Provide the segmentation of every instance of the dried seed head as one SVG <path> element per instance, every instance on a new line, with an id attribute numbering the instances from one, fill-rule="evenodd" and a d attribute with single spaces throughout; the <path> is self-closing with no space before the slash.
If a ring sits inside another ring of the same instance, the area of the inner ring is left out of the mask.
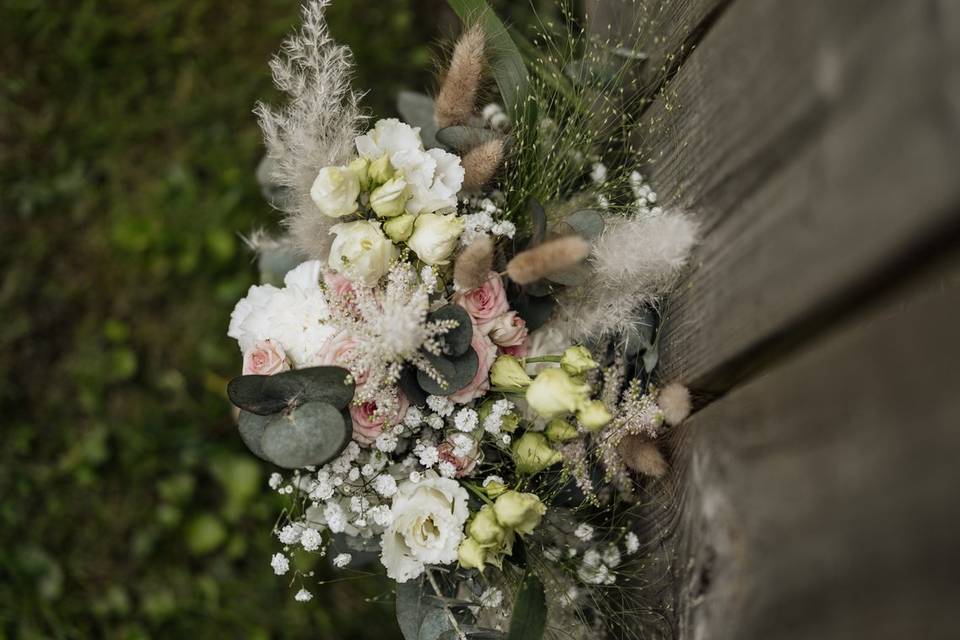
<path id="1" fill-rule="evenodd" d="M 481 286 L 489 277 L 492 265 L 494 244 L 489 237 L 481 236 L 464 249 L 456 259 L 454 270 L 454 283 L 459 290 L 468 291 Z"/>
<path id="2" fill-rule="evenodd" d="M 496 173 L 504 158 L 504 143 L 502 139 L 494 139 L 485 142 L 472 149 L 463 156 L 461 161 L 464 171 L 464 177 L 462 188 L 466 191 L 478 191 L 491 180 Z"/>
<path id="3" fill-rule="evenodd" d="M 633 471 L 656 478 L 661 478 L 667 473 L 668 466 L 663 456 L 654 442 L 647 440 L 640 436 L 632 435 L 624 438 L 618 447 L 619 452 L 624 463 Z"/>
<path id="4" fill-rule="evenodd" d="M 443 78 L 435 103 L 435 120 L 439 128 L 466 123 L 474 111 L 485 61 L 485 37 L 482 27 L 478 24 L 471 27 L 462 34 L 454 49 L 449 68 Z"/>
<path id="5" fill-rule="evenodd" d="M 688 417 L 691 411 L 691 399 L 689 390 L 680 383 L 673 382 L 661 389 L 657 397 L 657 403 L 663 412 L 665 421 L 668 425 L 675 426 L 679 424 Z"/>
<path id="6" fill-rule="evenodd" d="M 562 271 L 576 265 L 586 258 L 590 252 L 590 243 L 578 236 L 567 236 L 546 242 L 532 249 L 527 250 L 515 256 L 507 265 L 507 272 L 510 278 L 520 285 L 530 284 L 539 280 L 548 275 Z"/>

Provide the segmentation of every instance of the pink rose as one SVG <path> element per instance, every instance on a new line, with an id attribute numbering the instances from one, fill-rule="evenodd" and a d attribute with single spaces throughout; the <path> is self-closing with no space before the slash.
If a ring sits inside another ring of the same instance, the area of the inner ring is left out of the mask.
<path id="1" fill-rule="evenodd" d="M 489 387 L 488 375 L 497 354 L 497 348 L 484 333 L 475 324 L 471 345 L 478 356 L 478 368 L 475 376 L 471 382 L 455 393 L 448 396 L 454 403 L 465 404 L 485 394 Z"/>
<path id="2" fill-rule="evenodd" d="M 353 293 L 354 289 L 352 281 L 344 275 L 334 272 L 326 271 L 323 275 L 324 281 L 329 291 L 336 294 L 336 296 L 342 299 L 349 294 Z"/>
<path id="3" fill-rule="evenodd" d="M 242 375 L 272 375 L 290 369 L 283 347 L 277 342 L 269 339 L 255 343 L 252 349 L 244 354 Z"/>
<path id="4" fill-rule="evenodd" d="M 510 348 L 515 348 L 524 346 L 527 340 L 528 332 L 525 321 L 514 311 L 509 311 L 492 321 L 489 326 L 489 336 L 492 341 L 503 349 Z"/>
<path id="5" fill-rule="evenodd" d="M 342 331 L 326 341 L 317 354 L 316 366 L 337 366 L 349 369 L 357 385 L 364 384 L 370 372 L 358 370 L 355 365 L 354 353 L 359 343 L 348 333 Z"/>
<path id="6" fill-rule="evenodd" d="M 487 280 L 479 287 L 463 293 L 457 294 L 454 298 L 454 302 L 462 306 L 476 323 L 487 331 L 486 325 L 496 318 L 509 310 L 506 293 L 499 275 L 491 271 Z"/>
<path id="7" fill-rule="evenodd" d="M 405 395 L 397 390 L 398 405 L 395 412 L 390 415 L 385 415 L 379 410 L 375 402 L 367 402 L 357 405 L 351 405 L 349 409 L 353 424 L 353 439 L 361 446 L 368 447 L 381 435 L 385 427 L 391 426 L 401 422 L 406 413 L 409 403 Z"/>
<path id="8" fill-rule="evenodd" d="M 456 469 L 455 477 L 463 477 L 471 473 L 475 467 L 480 457 L 480 453 L 475 441 L 471 451 L 465 455 L 458 457 L 454 452 L 456 447 L 449 439 L 437 445 L 439 460 L 451 463 Z"/>

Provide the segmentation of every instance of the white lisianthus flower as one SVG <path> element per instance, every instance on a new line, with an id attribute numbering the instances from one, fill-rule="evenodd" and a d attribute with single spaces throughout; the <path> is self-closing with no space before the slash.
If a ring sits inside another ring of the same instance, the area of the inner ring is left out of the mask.
<path id="1" fill-rule="evenodd" d="M 374 285 L 389 269 L 394 260 L 398 257 L 399 251 L 381 229 L 379 223 L 368 221 L 358 221 L 334 225 L 329 232 L 336 235 L 331 247 L 328 264 L 331 269 L 348 277 L 352 280 L 360 281 L 369 286 Z"/>
<path id="2" fill-rule="evenodd" d="M 408 245 L 424 263 L 435 266 L 447 264 L 451 255 L 457 246 L 458 240 L 465 227 L 465 221 L 455 214 L 444 215 L 431 213 L 427 213 L 419 216 L 416 221 L 413 233 L 407 241 Z"/>
<path id="3" fill-rule="evenodd" d="M 412 196 L 406 203 L 406 212 L 413 214 L 430 213 L 456 205 L 456 197 L 462 186 L 464 171 L 458 156 L 439 149 L 425 150 L 420 137 L 420 129 L 410 126 L 395 119 L 385 119 L 377 122 L 372 130 L 356 139 L 356 146 L 360 155 L 374 163 L 386 156 L 395 170 L 400 172 L 408 185 Z"/>
<path id="4" fill-rule="evenodd" d="M 405 206 L 410 197 L 408 186 L 405 180 L 401 178 L 394 178 L 374 190 L 370 196 L 370 205 L 378 217 L 385 218 L 391 218 L 402 214 L 405 210 Z"/>
<path id="5" fill-rule="evenodd" d="M 337 218 L 354 213 L 358 208 L 357 200 L 360 193 L 360 180 L 356 172 L 349 167 L 328 167 L 321 169 L 312 186 L 310 192 L 311 198 L 323 214 L 329 217 Z"/>
<path id="6" fill-rule="evenodd" d="M 400 582 L 405 582 L 422 574 L 426 564 L 448 564 L 458 561 L 458 548 L 464 536 L 464 525 L 469 515 L 467 492 L 456 480 L 440 477 L 434 472 L 430 471 L 417 483 L 406 481 L 399 486 L 391 507 L 393 521 L 383 535 L 381 543 L 381 560 L 390 578 Z"/>
<path id="7" fill-rule="evenodd" d="M 307 261 L 285 275 L 285 288 L 278 288 L 270 285 L 252 286 L 248 291 L 247 296 L 239 301 L 232 312 L 228 335 L 238 340 L 241 350 L 245 353 L 254 348 L 257 343 L 268 340 L 278 343 L 295 367 L 309 366 L 323 344 L 335 333 L 335 329 L 326 323 L 329 318 L 329 308 L 323 292 L 319 285 L 320 261 Z"/>

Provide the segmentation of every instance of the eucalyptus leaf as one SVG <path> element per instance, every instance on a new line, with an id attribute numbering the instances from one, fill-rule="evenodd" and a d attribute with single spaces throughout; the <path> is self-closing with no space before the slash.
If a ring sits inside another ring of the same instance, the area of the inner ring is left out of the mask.
<path id="1" fill-rule="evenodd" d="M 347 416 L 331 404 L 317 401 L 303 404 L 283 414 L 275 416 L 268 422 L 261 441 L 262 450 L 268 460 L 281 467 L 292 469 L 300 468 L 310 465 L 321 465 L 338 456 L 346 447 L 352 435 L 352 424 Z"/>
<path id="2" fill-rule="evenodd" d="M 282 186 L 277 175 L 279 169 L 277 160 L 268 156 L 264 156 L 258 165 L 256 171 L 256 178 L 260 186 L 263 197 L 274 209 L 283 210 L 293 198 L 293 191 L 288 187 Z"/>
<path id="3" fill-rule="evenodd" d="M 530 198 L 529 203 L 529 211 L 531 222 L 531 229 L 532 231 L 531 238 L 528 249 L 539 245 L 546 239 L 546 234 L 547 226 L 546 213 L 543 207 L 536 199 Z"/>
<path id="4" fill-rule="evenodd" d="M 605 226 L 604 218 L 599 212 L 589 209 L 584 209 L 575 212 L 566 217 L 558 226 L 561 229 L 568 227 L 572 233 L 577 234 L 589 242 L 599 237 Z"/>
<path id="5" fill-rule="evenodd" d="M 260 415 L 274 414 L 302 403 L 316 401 L 328 402 L 339 409 L 345 408 L 353 398 L 354 390 L 354 382 L 347 382 L 349 374 L 348 370 L 338 367 L 313 367 L 279 373 L 271 376 L 252 375 L 238 376 L 229 382 L 227 392 L 232 403 L 242 409 Z"/>
<path id="6" fill-rule="evenodd" d="M 424 582 L 421 578 L 396 584 L 396 594 L 395 605 L 398 624 L 405 640 L 418 640 L 420 627 L 424 617 L 431 608 L 424 599 Z"/>
<path id="7" fill-rule="evenodd" d="M 448 148 L 459 152 L 464 153 L 488 141 L 499 138 L 499 134 L 489 129 L 459 125 L 444 127 L 436 132 L 436 140 L 441 144 Z"/>
<path id="8" fill-rule="evenodd" d="M 526 323 L 528 330 L 532 332 L 545 324 L 553 312 L 556 306 L 556 300 L 552 295 L 542 296 L 537 296 L 522 294 L 511 300 L 511 306 Z"/>
<path id="9" fill-rule="evenodd" d="M 473 334 L 473 326 L 470 316 L 463 307 L 455 304 L 449 304 L 430 314 L 428 320 L 435 321 L 454 320 L 458 322 L 457 326 L 443 335 L 444 353 L 451 356 L 459 356 L 464 354 L 470 347 Z"/>
<path id="10" fill-rule="evenodd" d="M 397 384 L 406 397 L 413 405 L 422 406 L 426 403 L 427 394 L 420 386 L 417 380 L 417 371 L 415 367 L 411 366 L 407 366 L 402 371 Z"/>
<path id="11" fill-rule="evenodd" d="M 433 99 L 421 93 L 409 91 L 401 91 L 398 96 L 397 103 L 397 109 L 404 121 L 412 126 L 420 127 L 420 133 L 424 146 L 429 149 L 440 146 L 436 138 L 437 128 L 435 118 L 435 103 Z"/>
<path id="12" fill-rule="evenodd" d="M 547 278 L 552 282 L 566 286 L 576 286 L 581 285 L 588 281 L 593 272 L 592 267 L 584 261 L 567 269 L 550 274 Z"/>
<path id="13" fill-rule="evenodd" d="M 245 445 L 259 458 L 269 461 L 262 449 L 261 442 L 268 423 L 272 418 L 272 416 L 263 416 L 246 411 L 241 411 L 238 420 L 238 429 Z"/>
<path id="14" fill-rule="evenodd" d="M 487 629 L 468 626 L 461 626 L 461 630 L 468 640 L 503 640 L 507 637 L 504 632 L 492 629 Z M 461 640 L 455 630 L 450 630 L 440 636 L 440 640 Z"/>
<path id="15" fill-rule="evenodd" d="M 505 27 L 485 0 L 447 0 L 450 6 L 463 22 L 479 21 L 484 30 L 488 55 L 503 104 L 509 116 L 516 122 L 519 110 L 532 101 L 528 99 L 529 76 L 522 55 Z"/>
<path id="16" fill-rule="evenodd" d="M 543 637 L 547 616 L 547 608 L 544 590 L 542 583 L 536 575 L 528 573 L 524 578 L 515 600 L 507 640 L 539 640 Z"/>
<path id="17" fill-rule="evenodd" d="M 260 250 L 258 258 L 258 266 L 261 284 L 271 284 L 275 286 L 283 286 L 283 280 L 286 273 L 298 265 L 301 261 L 294 251 L 286 246 L 279 246 Z"/>
<path id="18" fill-rule="evenodd" d="M 421 623 L 418 633 L 418 640 L 439 640 L 444 633 L 453 629 L 449 614 L 444 608 L 431 608 L 426 613 Z"/>
<path id="19" fill-rule="evenodd" d="M 460 356 L 437 356 L 430 354 L 426 356 L 431 365 L 435 368 L 442 378 L 445 384 L 441 385 L 424 372 L 417 370 L 417 382 L 423 390 L 432 395 L 445 396 L 452 395 L 469 384 L 476 375 L 479 364 L 479 359 L 475 350 L 471 348 Z"/>

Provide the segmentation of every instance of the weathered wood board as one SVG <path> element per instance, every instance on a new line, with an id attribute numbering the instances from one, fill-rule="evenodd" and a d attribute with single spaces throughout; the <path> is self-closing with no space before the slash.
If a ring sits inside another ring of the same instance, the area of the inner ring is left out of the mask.
<path id="1" fill-rule="evenodd" d="M 960 479 L 960 246 L 960 4 L 951 0 L 729 0 L 664 2 L 659 14 L 674 21 L 660 40 L 639 43 L 672 79 L 646 113 L 641 144 L 652 161 L 649 173 L 663 201 L 690 210 L 702 221 L 703 240 L 668 309 L 661 342 L 662 377 L 690 385 L 701 410 L 673 435 L 671 477 L 664 483 L 663 504 L 653 506 L 672 546 L 673 596 L 667 604 L 680 638 L 956 638 L 954 619 L 960 609 L 960 515 L 953 492 Z M 632 0 L 592 0 L 593 32 L 623 31 Z"/>

